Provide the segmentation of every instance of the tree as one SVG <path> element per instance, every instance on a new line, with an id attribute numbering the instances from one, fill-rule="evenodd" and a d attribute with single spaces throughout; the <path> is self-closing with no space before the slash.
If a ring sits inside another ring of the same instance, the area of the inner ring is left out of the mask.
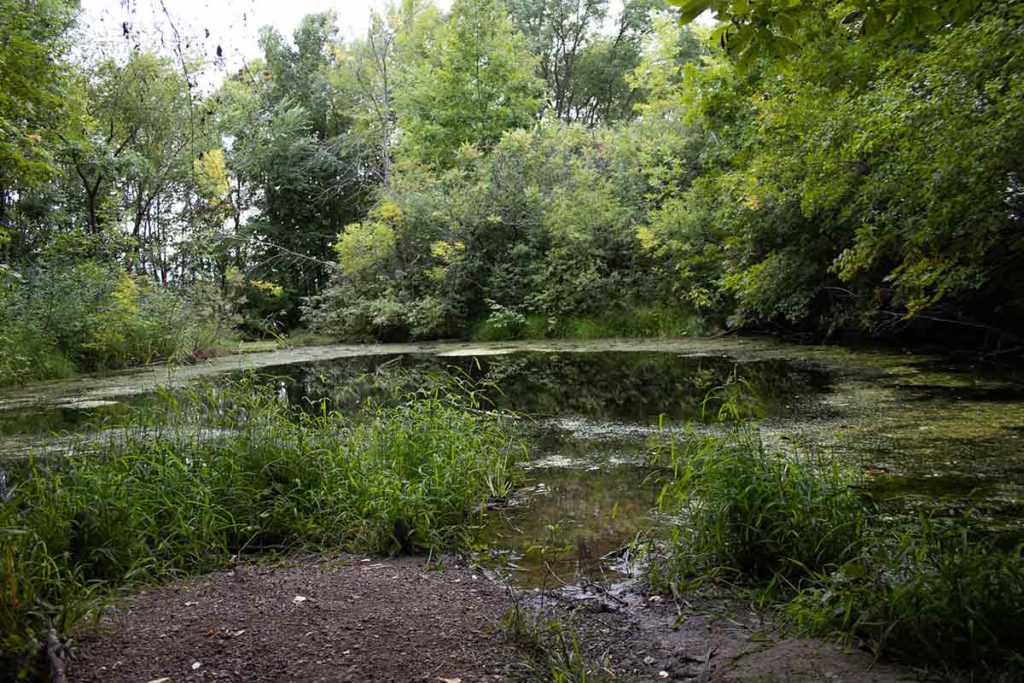
<path id="1" fill-rule="evenodd" d="M 535 63 L 523 37 L 508 18 L 507 10 L 502 0 L 456 0 L 446 22 L 443 35 L 429 59 L 417 66 L 395 98 L 401 122 L 402 148 L 406 154 L 436 168 L 449 167 L 462 146 L 486 149 L 498 142 L 504 132 L 533 125 L 539 112 L 543 83 L 534 75 Z"/>
<path id="2" fill-rule="evenodd" d="M 183 74 L 169 59 L 145 52 L 136 52 L 123 65 L 108 59 L 81 73 L 78 82 L 82 110 L 77 125 L 62 132 L 60 156 L 69 179 L 78 186 L 77 195 L 70 195 L 71 205 L 80 209 L 80 218 L 73 218 L 74 225 L 95 236 L 104 231 L 125 232 L 131 241 L 130 263 L 138 272 L 151 268 L 166 279 L 169 267 L 165 255 L 178 205 L 187 203 L 191 187 L 193 156 L 198 154 L 197 125 L 193 118 L 192 94 Z"/>
<path id="3" fill-rule="evenodd" d="M 610 34 L 605 31 L 609 10 L 609 0 L 511 0 L 509 9 L 516 24 L 528 39 L 532 51 L 538 55 L 538 73 L 548 85 L 547 113 L 568 123 L 577 122 L 591 126 L 631 116 L 635 93 L 627 84 L 626 77 L 636 66 L 641 57 L 643 40 L 651 32 L 654 13 L 665 4 L 660 0 L 627 0 L 615 20 Z"/>
<path id="4" fill-rule="evenodd" d="M 67 70 L 62 58 L 68 47 L 67 33 L 73 24 L 77 2 L 70 0 L 0 0 L 0 247 L 9 242 L 13 227 L 10 213 L 14 203 L 28 191 L 43 185 L 55 172 L 54 155 L 57 133 L 64 124 L 63 94 Z"/>
<path id="5" fill-rule="evenodd" d="M 340 91 L 349 93 L 355 133 L 360 140 L 368 170 L 380 184 L 386 184 L 390 178 L 400 127 L 399 113 L 396 101 L 403 89 L 414 80 L 416 66 L 429 58 L 442 27 L 441 12 L 428 0 L 404 0 L 400 4 L 391 6 L 384 15 L 376 12 L 371 13 L 370 25 L 365 36 L 341 52 L 339 66 L 334 75 Z"/>
<path id="6" fill-rule="evenodd" d="M 288 101 L 301 105 L 306 112 L 312 130 L 320 140 L 326 140 L 347 131 L 350 121 L 348 112 L 335 106 L 338 94 L 334 89 L 329 73 L 334 67 L 334 48 L 338 32 L 335 15 L 331 12 L 305 15 L 294 32 L 291 45 L 274 28 L 266 27 L 261 31 L 260 43 L 263 50 L 266 69 L 269 73 L 268 84 L 265 94 L 269 103 Z"/>
<path id="7" fill-rule="evenodd" d="M 266 61 L 249 65 L 216 95 L 218 128 L 228 148 L 227 163 L 231 177 L 234 222 L 236 253 L 246 271 L 281 286 L 291 303 L 290 323 L 296 322 L 298 299 L 315 293 L 325 283 L 330 266 L 331 245 L 345 225 L 364 216 L 368 190 L 377 180 L 367 172 L 359 139 L 353 132 L 357 117 L 338 78 L 343 49 L 334 41 L 337 31 L 332 13 L 305 16 L 290 44 L 271 28 L 261 32 Z"/>

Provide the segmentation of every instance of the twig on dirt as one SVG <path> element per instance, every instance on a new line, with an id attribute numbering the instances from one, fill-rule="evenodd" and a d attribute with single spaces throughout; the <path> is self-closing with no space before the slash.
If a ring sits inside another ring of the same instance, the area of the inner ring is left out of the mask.
<path id="1" fill-rule="evenodd" d="M 628 603 L 617 596 L 611 593 L 604 587 L 596 583 L 589 581 L 585 581 L 583 584 L 584 589 L 593 589 L 598 594 L 611 599 L 622 606 L 628 606 Z"/>
<path id="2" fill-rule="evenodd" d="M 545 560 L 544 566 L 555 580 L 564 587 L 568 588 L 572 586 L 563 580 L 554 572 L 549 563 Z"/>
<path id="3" fill-rule="evenodd" d="M 704 661 L 704 673 L 705 675 L 710 672 L 711 662 L 712 658 L 717 650 L 717 646 L 711 646 L 708 650 L 705 656 Z"/>
<path id="4" fill-rule="evenodd" d="M 67 680 L 65 670 L 66 664 L 64 660 L 65 653 L 65 649 L 54 629 L 50 629 L 47 633 L 45 640 L 45 651 L 50 683 L 66 683 Z"/>

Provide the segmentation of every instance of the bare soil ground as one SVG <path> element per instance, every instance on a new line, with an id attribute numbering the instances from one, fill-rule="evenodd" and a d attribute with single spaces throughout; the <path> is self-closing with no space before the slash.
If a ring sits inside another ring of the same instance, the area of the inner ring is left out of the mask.
<path id="1" fill-rule="evenodd" d="M 69 673 L 72 681 L 114 683 L 229 681 L 462 681 L 526 681 L 544 679 L 544 673 L 529 663 L 527 649 L 511 640 L 499 623 L 514 603 L 506 590 L 472 568 L 451 563 L 439 570 L 421 558 L 380 559 L 340 556 L 308 558 L 272 565 L 246 565 L 140 594 L 117 610 L 111 610 L 97 631 L 79 636 Z M 874 665 L 865 653 L 847 652 L 815 640 L 775 640 L 764 635 L 752 614 L 732 613 L 715 617 L 693 614 L 680 621 L 674 605 L 644 600 L 627 608 L 597 599 L 579 602 L 528 593 L 518 601 L 525 611 L 572 625 L 587 659 L 615 679 L 645 681 L 909 681 L 896 668 Z"/>

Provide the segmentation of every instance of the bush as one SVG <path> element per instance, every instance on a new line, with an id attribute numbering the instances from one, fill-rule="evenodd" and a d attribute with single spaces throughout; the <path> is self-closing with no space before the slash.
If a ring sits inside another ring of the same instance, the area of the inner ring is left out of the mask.
<path id="1" fill-rule="evenodd" d="M 325 410 L 297 416 L 271 392 L 247 381 L 186 400 L 167 423 L 140 423 L 102 446 L 81 444 L 70 457 L 50 462 L 33 460 L 11 478 L 0 507 L 0 598 L 0 639 L 6 652 L 31 652 L 36 635 L 46 628 L 66 629 L 119 587 L 211 568 L 246 550 L 335 547 L 360 552 L 391 553 L 454 545 L 475 509 L 511 490 L 514 460 L 520 447 L 504 421 L 465 410 L 451 399 L 419 396 L 392 408 L 371 408 L 356 420 Z"/>
<path id="2" fill-rule="evenodd" d="M 563 319 L 534 314 L 525 315 L 515 310 L 494 305 L 490 316 L 473 328 L 470 335 L 476 341 L 500 341 L 514 339 L 564 338 L 577 339 L 591 339 L 625 337 L 663 337 L 692 335 L 706 331 L 709 324 L 690 312 L 686 306 L 638 306 L 628 309 L 611 309 L 599 314 L 573 316 Z"/>
<path id="3" fill-rule="evenodd" d="M 41 333 L 38 327 L 20 320 L 2 320 L 2 329 L 0 329 L 0 385 L 11 384 L 18 384 L 38 379 L 53 379 L 73 376 L 75 372 L 74 363 L 58 349 L 54 341 Z M 0 305 L 6 303 L 0 298 Z"/>
<path id="4" fill-rule="evenodd" d="M 131 276 L 118 266 L 88 262 L 70 266 L 41 267 L 27 272 L 22 280 L 7 278 L 0 285 L 0 385 L 69 376 L 77 370 L 115 369 L 167 359 L 184 361 L 216 341 L 206 328 L 213 330 L 216 326 L 202 317 L 173 290 L 159 285 L 146 276 Z"/>
<path id="5" fill-rule="evenodd" d="M 667 559 L 654 569 L 657 577 L 675 587 L 696 576 L 725 570 L 756 578 L 776 577 L 796 579 L 839 566 L 858 553 L 862 544 L 865 515 L 853 474 L 835 462 L 798 451 L 786 454 L 767 452 L 756 431 L 740 426 L 725 438 L 690 434 L 680 449 L 673 445 L 658 457 L 671 473 L 659 499 L 662 510 L 679 522 L 672 525 Z"/>

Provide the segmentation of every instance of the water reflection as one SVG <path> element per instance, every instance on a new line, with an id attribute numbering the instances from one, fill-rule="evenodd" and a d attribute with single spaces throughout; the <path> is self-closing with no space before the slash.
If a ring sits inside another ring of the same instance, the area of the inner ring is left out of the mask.
<path id="1" fill-rule="evenodd" d="M 669 422 L 696 420 L 715 415 L 725 401 L 735 401 L 743 414 L 750 417 L 774 417 L 792 414 L 802 403 L 827 389 L 830 380 L 825 372 L 776 359 L 741 362 L 725 357 L 699 357 L 660 353 L 517 353 L 495 356 L 441 358 L 431 355 L 381 356 L 269 370 L 291 378 L 293 401 L 329 399 L 338 408 L 352 410 L 366 400 L 387 401 L 413 390 L 445 389 L 448 379 L 466 379 L 496 407 L 531 416 L 579 416 L 598 421 L 614 420 L 653 424 L 663 415 Z"/>
<path id="2" fill-rule="evenodd" d="M 431 355 L 380 356 L 269 370 L 288 379 L 290 399 L 298 405 L 317 406 L 322 400 L 343 411 L 356 411 L 365 401 L 390 402 L 410 391 L 479 392 L 495 408 L 523 415 L 523 429 L 532 446 L 533 460 L 525 465 L 526 487 L 509 508 L 492 511 L 478 537 L 482 559 L 492 566 L 506 568 L 520 585 L 536 587 L 617 577 L 618 553 L 648 525 L 658 491 L 646 482 L 652 439 L 663 438 L 658 421 L 676 425 L 691 420 L 713 420 L 726 403 L 741 416 L 771 419 L 794 415 L 829 387 L 829 375 L 818 369 L 775 359 L 740 361 L 724 356 L 689 356 L 661 353 L 604 353 L 520 353 L 484 356 L 442 357 Z"/>

